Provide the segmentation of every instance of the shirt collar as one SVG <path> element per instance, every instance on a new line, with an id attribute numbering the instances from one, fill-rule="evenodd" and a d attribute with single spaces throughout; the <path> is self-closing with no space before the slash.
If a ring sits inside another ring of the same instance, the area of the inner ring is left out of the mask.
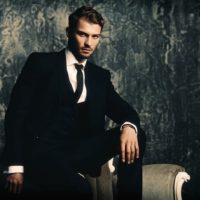
<path id="1" fill-rule="evenodd" d="M 66 51 L 66 60 L 67 66 L 75 65 L 76 64 L 80 64 L 76 58 L 75 57 L 72 52 L 68 49 L 66 49 L 65 53 Z M 82 66 L 83 64 L 83 67 L 85 67 L 87 60 L 86 58 L 83 62 L 84 63 L 81 63 Z"/>

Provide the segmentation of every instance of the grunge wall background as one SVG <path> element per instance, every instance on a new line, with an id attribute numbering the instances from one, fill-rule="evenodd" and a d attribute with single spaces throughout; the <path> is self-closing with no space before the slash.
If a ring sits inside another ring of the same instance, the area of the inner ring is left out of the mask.
<path id="1" fill-rule="evenodd" d="M 176 163 L 184 166 L 191 176 L 191 180 L 183 190 L 196 198 L 199 193 L 197 185 L 200 185 L 200 135 L 200 47 L 200 2 L 196 0 L 117 0 L 81 0 L 40 0 L 20 0 L 16 1 L 8 0 L 1 0 L 0 5 L 0 153 L 4 145 L 4 130 L 3 126 L 5 111 L 13 85 L 28 55 L 34 51 L 58 51 L 66 46 L 65 29 L 68 23 L 67 18 L 70 13 L 80 6 L 85 5 L 92 5 L 105 16 L 106 23 L 99 48 L 93 58 L 97 64 L 112 71 L 113 82 L 119 93 L 139 112 L 143 126 L 147 134 L 147 147 L 144 163 Z"/>

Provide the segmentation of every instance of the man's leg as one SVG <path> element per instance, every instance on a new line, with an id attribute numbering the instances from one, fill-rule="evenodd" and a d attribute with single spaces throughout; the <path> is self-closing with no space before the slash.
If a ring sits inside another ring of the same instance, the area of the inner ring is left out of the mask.
<path id="1" fill-rule="evenodd" d="M 92 170 L 92 167 L 100 166 L 107 162 L 108 160 L 117 155 L 120 154 L 120 132 L 119 128 L 114 128 L 99 136 L 86 140 L 80 142 L 73 154 L 74 162 L 80 169 L 87 169 Z M 119 160 L 117 169 L 118 175 L 118 181 L 117 185 L 118 193 L 118 199 L 133 199 L 137 200 L 142 199 L 142 161 L 145 148 L 145 143 L 146 139 L 145 134 L 141 129 L 138 134 L 138 138 L 140 150 L 140 159 L 135 159 L 133 164 L 122 163 L 120 157 Z"/>
<path id="2" fill-rule="evenodd" d="M 25 178 L 25 182 L 24 199 L 45 199 L 55 200 L 59 199 L 62 200 L 66 199 L 75 200 L 86 200 L 84 199 L 92 200 L 92 191 L 88 181 L 78 174 L 71 166 L 71 164 L 67 154 L 63 152 L 51 152 L 43 154 L 36 156 L 33 160 L 33 162 L 29 169 L 25 169 L 27 172 Z M 34 198 L 33 197 L 34 194 Z"/>
<path id="3" fill-rule="evenodd" d="M 140 156 L 139 158 L 134 160 L 134 163 L 130 164 L 125 163 L 121 162 L 121 160 L 119 156 L 118 169 L 118 180 L 117 184 L 118 194 L 118 198 L 119 200 L 123 199 L 130 200 L 141 200 L 142 198 L 142 162 L 145 149 L 145 141 L 146 143 L 145 133 L 141 130 L 138 135 L 138 139 L 140 150 Z"/>

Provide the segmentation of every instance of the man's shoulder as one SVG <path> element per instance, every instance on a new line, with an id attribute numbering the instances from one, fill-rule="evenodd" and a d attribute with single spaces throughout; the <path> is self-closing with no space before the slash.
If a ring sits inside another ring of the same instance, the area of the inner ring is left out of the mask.
<path id="1" fill-rule="evenodd" d="M 34 68 L 44 69 L 44 70 L 53 68 L 59 64 L 60 64 L 64 63 L 65 59 L 65 50 L 63 49 L 62 51 L 56 52 L 32 52 L 28 57 L 26 61 L 27 64 L 31 66 L 34 66 Z"/>
<path id="2" fill-rule="evenodd" d="M 38 71 L 42 74 L 48 72 L 52 72 L 58 67 L 54 67 L 59 65 L 59 63 L 64 63 L 64 50 L 63 50 L 59 52 L 32 52 L 28 57 L 25 63 L 24 68 L 27 71 L 31 71 L 31 73 L 38 73 Z"/>
<path id="3" fill-rule="evenodd" d="M 62 54 L 63 54 L 63 52 L 64 50 L 57 52 L 32 52 L 29 56 L 29 58 L 35 59 L 39 60 L 37 59 L 42 60 L 49 59 L 53 59 Z"/>
<path id="4" fill-rule="evenodd" d="M 109 74 L 110 74 L 109 70 L 104 68 L 89 61 L 88 60 L 88 65 L 90 69 L 98 73 Z"/>

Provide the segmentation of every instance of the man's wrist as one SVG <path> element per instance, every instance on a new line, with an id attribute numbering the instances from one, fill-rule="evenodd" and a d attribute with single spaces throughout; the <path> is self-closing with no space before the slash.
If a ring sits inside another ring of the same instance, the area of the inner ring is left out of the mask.
<path id="1" fill-rule="evenodd" d="M 121 131 L 125 128 L 128 127 L 134 129 L 136 134 L 138 133 L 138 131 L 137 126 L 129 122 L 126 122 L 122 124 L 120 129 Z"/>

